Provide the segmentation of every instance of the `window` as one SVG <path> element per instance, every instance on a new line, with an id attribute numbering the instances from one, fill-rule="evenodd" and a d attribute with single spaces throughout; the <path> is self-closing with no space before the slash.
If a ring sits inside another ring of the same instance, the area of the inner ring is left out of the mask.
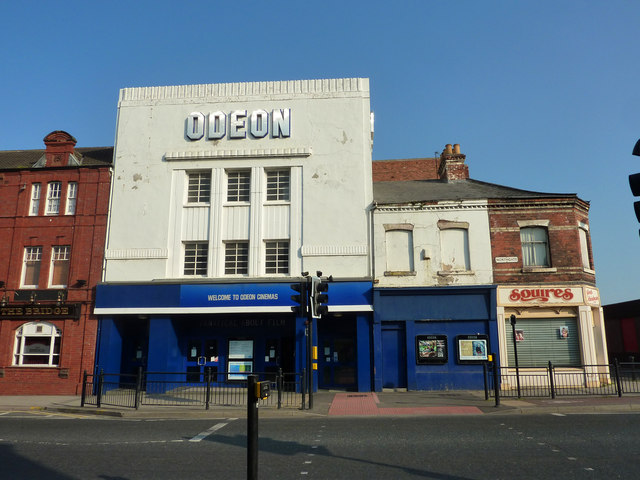
<path id="1" fill-rule="evenodd" d="M 282 170 L 266 171 L 266 201 L 288 201 L 290 198 L 290 173 L 288 169 L 286 170 Z"/>
<path id="2" fill-rule="evenodd" d="M 26 247 L 25 249 L 23 265 L 22 286 L 25 287 L 37 288 L 39 280 L 41 262 L 42 252 L 42 247 Z"/>
<path id="3" fill-rule="evenodd" d="M 40 198 L 41 192 L 41 184 L 39 183 L 32 184 L 32 189 L 30 207 L 29 215 L 33 216 L 38 215 L 39 211 Z"/>
<path id="4" fill-rule="evenodd" d="M 267 241 L 265 245 L 266 247 L 265 269 L 265 273 L 270 274 L 289 274 L 289 241 L 285 240 L 280 240 L 278 241 Z"/>
<path id="5" fill-rule="evenodd" d="M 231 275 L 236 274 L 248 274 L 248 242 L 227 242 L 225 245 L 225 274 Z"/>
<path id="6" fill-rule="evenodd" d="M 60 287 L 64 287 L 67 285 L 69 270 L 70 246 L 54 246 L 52 250 L 50 276 L 50 286 Z"/>
<path id="7" fill-rule="evenodd" d="M 227 201 L 232 202 L 248 202 L 250 199 L 250 171 L 231 171 L 227 173 L 228 178 L 227 197 Z"/>
<path id="8" fill-rule="evenodd" d="M 51 182 L 48 186 L 47 198 L 46 213 L 48 215 L 55 215 L 59 214 L 60 204 L 61 186 L 61 182 Z"/>
<path id="9" fill-rule="evenodd" d="M 520 232 L 523 256 L 523 267 L 550 267 L 550 261 L 547 229 L 544 227 L 526 227 L 521 229 Z"/>
<path id="10" fill-rule="evenodd" d="M 188 179 L 187 198 L 187 203 L 206 203 L 210 202 L 211 178 L 211 172 L 192 172 L 187 175 Z"/>
<path id="11" fill-rule="evenodd" d="M 581 252 L 582 265 L 584 269 L 590 269 L 592 268 L 589 255 L 588 242 L 588 233 L 587 229 L 582 226 L 578 229 L 579 233 Z"/>
<path id="12" fill-rule="evenodd" d="M 442 271 L 446 272 L 450 271 L 457 272 L 470 270 L 470 259 L 468 235 L 468 230 L 465 228 L 448 228 L 441 231 L 441 251 Z"/>
<path id="13" fill-rule="evenodd" d="M 208 255 L 208 244 L 205 242 L 193 242 L 189 243 L 185 243 L 184 270 L 184 275 L 200 275 L 204 276 L 207 275 Z"/>
<path id="14" fill-rule="evenodd" d="M 77 187 L 77 182 L 69 182 L 67 189 L 66 213 L 66 214 L 70 215 L 74 215 L 76 211 Z"/>
<path id="15" fill-rule="evenodd" d="M 45 322 L 33 322 L 22 325 L 16 333 L 14 352 L 14 365 L 55 366 L 59 365 L 60 351 L 61 331 L 53 325 Z"/>
<path id="16" fill-rule="evenodd" d="M 408 274 L 414 271 L 413 238 L 413 225 L 407 224 L 384 224 L 385 231 L 386 265 L 386 275 L 391 275 Z"/>

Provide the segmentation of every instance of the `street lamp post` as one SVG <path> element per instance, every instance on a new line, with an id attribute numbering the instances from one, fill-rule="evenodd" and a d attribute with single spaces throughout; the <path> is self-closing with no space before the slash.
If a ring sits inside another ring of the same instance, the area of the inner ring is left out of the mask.
<path id="1" fill-rule="evenodd" d="M 514 352 L 516 371 L 517 388 L 518 398 L 521 398 L 521 390 L 519 374 L 519 366 L 518 361 L 517 344 L 516 333 L 515 329 L 516 323 L 516 317 L 513 313 L 510 317 L 510 321 L 512 328 L 512 333 Z"/>

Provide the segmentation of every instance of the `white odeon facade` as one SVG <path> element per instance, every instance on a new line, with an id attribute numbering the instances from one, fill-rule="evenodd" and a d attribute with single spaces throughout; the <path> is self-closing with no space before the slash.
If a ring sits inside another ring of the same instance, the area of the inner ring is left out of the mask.
<path id="1" fill-rule="evenodd" d="M 371 155 L 373 130 L 367 78 L 346 79 L 222 84 L 122 89 L 119 99 L 112 192 L 103 283 L 97 289 L 96 313 L 101 316 L 97 366 L 111 372 L 128 372 L 141 366 L 150 371 L 183 372 L 192 379 L 209 367 L 219 373 L 284 370 L 299 371 L 305 366 L 304 318 L 293 315 L 290 284 L 304 271 L 315 274 L 318 270 L 335 278 L 329 290 L 330 310 L 314 334 L 314 345 L 318 346 L 317 381 L 323 387 L 370 388 L 371 271 L 369 209 L 372 200 Z"/>

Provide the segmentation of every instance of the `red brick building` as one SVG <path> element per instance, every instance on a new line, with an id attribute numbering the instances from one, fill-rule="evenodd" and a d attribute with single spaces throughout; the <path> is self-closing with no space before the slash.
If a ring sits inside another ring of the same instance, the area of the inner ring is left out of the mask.
<path id="1" fill-rule="evenodd" d="M 110 170 L 113 153 L 113 147 L 89 148 L 75 148 L 76 140 L 66 132 L 56 130 L 45 137 L 45 150 L 0 151 L 0 394 L 80 394 L 83 371 L 93 371 L 98 319 L 93 315 L 94 287 L 101 277 L 110 187 Z"/>

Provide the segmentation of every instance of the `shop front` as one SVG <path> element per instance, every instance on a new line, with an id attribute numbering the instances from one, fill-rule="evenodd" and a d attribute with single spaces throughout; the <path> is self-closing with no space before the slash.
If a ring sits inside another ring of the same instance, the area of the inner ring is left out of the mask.
<path id="1" fill-rule="evenodd" d="M 374 290 L 374 341 L 375 389 L 441 390 L 484 389 L 483 364 L 487 362 L 488 356 L 498 348 L 498 330 L 496 324 L 496 295 L 494 286 L 379 288 Z"/>
<path id="2" fill-rule="evenodd" d="M 559 285 L 534 286 L 530 285 L 516 286 L 498 286 L 498 325 L 500 341 L 500 359 L 503 366 L 514 367 L 516 351 L 518 358 L 518 366 L 528 368 L 547 367 L 550 362 L 559 368 L 572 369 L 608 365 L 608 359 L 604 324 L 598 289 L 589 286 Z"/>
<path id="3" fill-rule="evenodd" d="M 271 373 L 300 374 L 308 367 L 307 317 L 298 317 L 291 311 L 293 290 L 290 283 L 263 282 L 259 283 L 179 284 L 102 284 L 97 287 L 96 314 L 100 315 L 100 322 L 96 368 L 108 373 L 133 374 L 140 368 L 147 372 L 168 372 L 175 378 L 178 373 L 182 381 L 200 382 L 207 371 L 222 381 L 244 380 L 249 373 Z M 315 387 L 326 388 L 370 389 L 370 327 L 371 319 L 370 282 L 333 282 L 330 288 L 331 304 L 329 314 L 313 321 L 312 335 L 314 350 L 322 353 L 314 361 Z"/>

